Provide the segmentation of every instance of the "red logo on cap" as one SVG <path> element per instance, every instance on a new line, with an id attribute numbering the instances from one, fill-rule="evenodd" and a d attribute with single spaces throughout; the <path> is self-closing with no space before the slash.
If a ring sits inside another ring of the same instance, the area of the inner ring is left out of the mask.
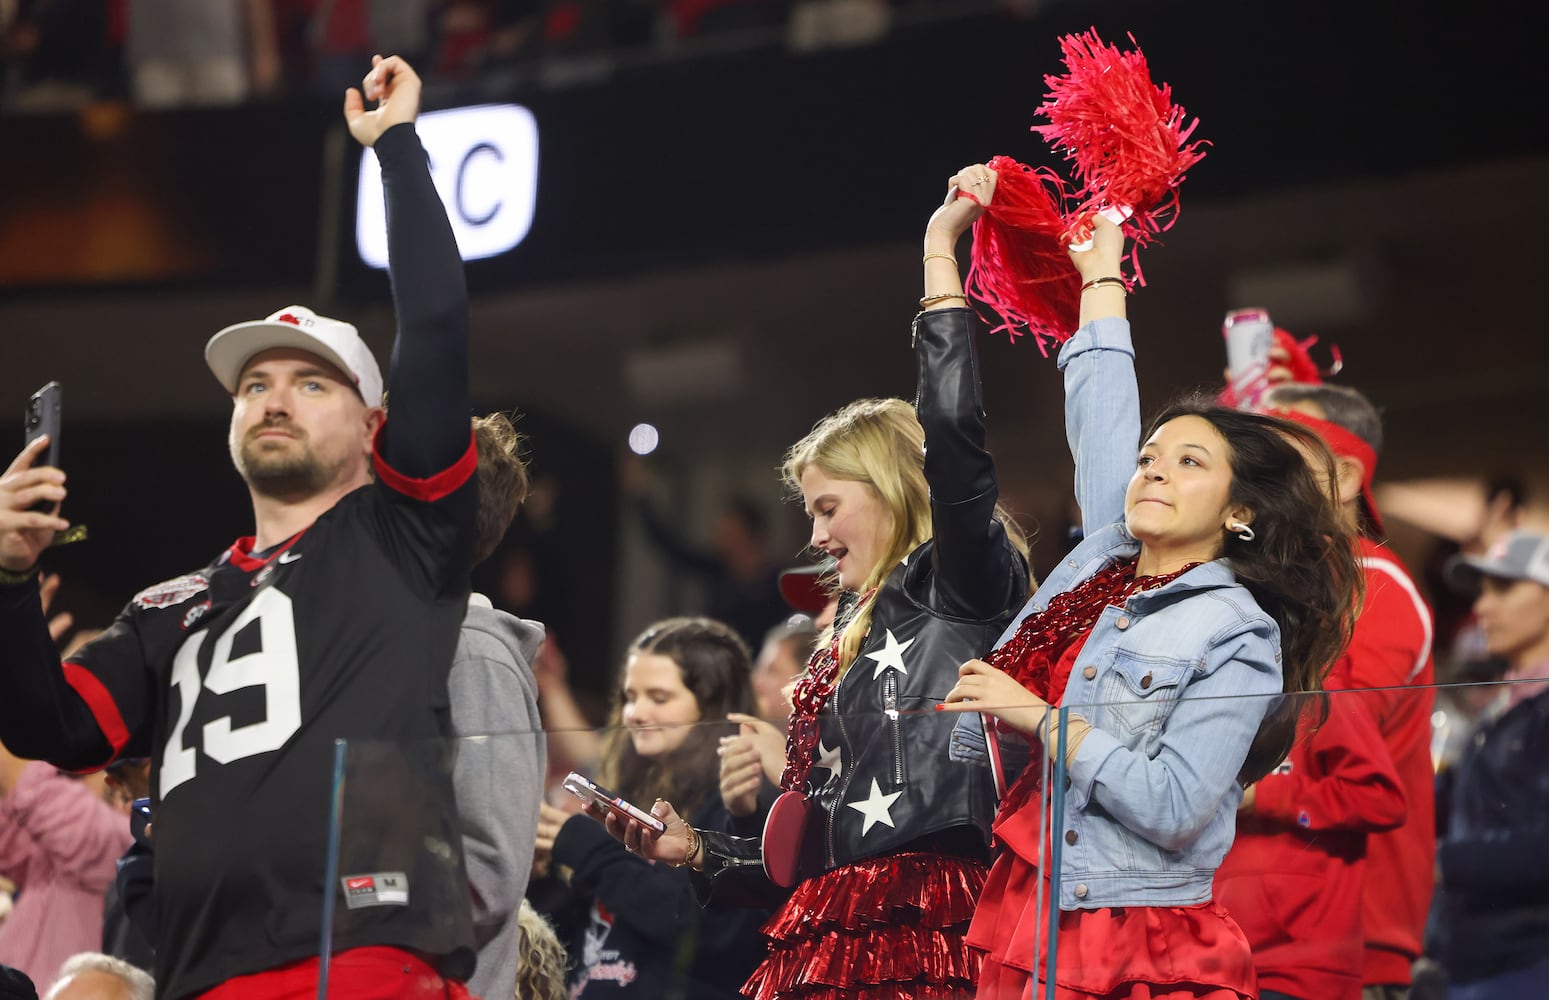
<path id="1" fill-rule="evenodd" d="M 277 317 L 276 321 L 287 323 L 298 326 L 302 325 L 302 320 L 294 315 L 289 313 L 285 313 Z"/>

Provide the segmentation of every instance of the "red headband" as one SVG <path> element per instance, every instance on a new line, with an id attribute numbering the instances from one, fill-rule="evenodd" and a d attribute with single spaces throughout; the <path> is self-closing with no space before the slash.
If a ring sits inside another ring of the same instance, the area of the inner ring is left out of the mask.
<path id="1" fill-rule="evenodd" d="M 1270 415 L 1302 425 L 1316 432 L 1335 455 L 1355 460 L 1362 464 L 1362 496 L 1365 512 L 1377 534 L 1384 534 L 1385 530 L 1372 495 L 1372 484 L 1377 461 L 1375 450 L 1365 441 L 1349 430 L 1335 423 L 1294 410 L 1270 407 L 1267 411 Z"/>

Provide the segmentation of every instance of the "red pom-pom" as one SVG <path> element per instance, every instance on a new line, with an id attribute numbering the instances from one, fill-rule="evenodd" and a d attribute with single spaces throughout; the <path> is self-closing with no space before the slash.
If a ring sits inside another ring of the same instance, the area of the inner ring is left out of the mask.
<path id="1" fill-rule="evenodd" d="M 1135 212 L 1123 226 L 1137 251 L 1174 223 L 1179 205 L 1177 188 L 1187 169 L 1204 157 L 1203 141 L 1189 141 L 1199 121 L 1185 122 L 1184 110 L 1172 102 L 1170 86 L 1153 84 L 1146 59 L 1141 51 L 1122 52 L 1092 31 L 1064 37 L 1061 42 L 1067 73 L 1045 78 L 1050 90 L 1039 111 L 1050 123 L 1032 127 L 1071 162 L 1079 188 L 1074 196 L 1080 203 L 1069 215 L 1072 231 L 1085 226 L 1095 212 L 1107 207 L 1124 207 Z"/>
<path id="2" fill-rule="evenodd" d="M 995 315 L 992 332 L 1004 329 L 1012 340 L 1024 332 L 1031 332 L 1043 353 L 1073 335 L 1079 317 L 1080 277 L 1066 251 L 1065 236 L 1068 226 L 1062 206 L 1066 196 L 1064 182 L 1047 169 L 1034 169 L 1005 156 L 996 156 L 986 165 L 998 174 L 992 202 L 974 226 L 970 269 L 965 282 L 966 291 Z"/>

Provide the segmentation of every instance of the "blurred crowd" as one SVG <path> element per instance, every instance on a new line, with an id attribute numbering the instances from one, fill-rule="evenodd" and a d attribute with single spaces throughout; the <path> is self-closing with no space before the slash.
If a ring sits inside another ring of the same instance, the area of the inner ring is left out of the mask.
<path id="1" fill-rule="evenodd" d="M 1019 3 L 948 3 L 943 0 L 8 0 L 0 5 L 0 107 L 18 111 L 48 111 L 77 107 L 96 99 L 127 97 L 143 108 L 230 105 L 241 101 L 316 96 L 332 101 L 359 76 L 356 68 L 374 53 L 397 52 L 409 56 L 432 84 L 455 84 L 479 78 L 491 83 L 529 81 L 540 61 L 638 56 L 661 57 L 690 52 L 700 43 L 788 44 L 798 49 L 865 44 L 886 35 L 896 15 L 957 16 L 985 9 L 1019 9 Z"/>

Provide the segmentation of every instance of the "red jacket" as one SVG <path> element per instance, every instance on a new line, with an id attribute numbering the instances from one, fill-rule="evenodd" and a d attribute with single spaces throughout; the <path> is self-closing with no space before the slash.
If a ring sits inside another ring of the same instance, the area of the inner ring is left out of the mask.
<path id="1" fill-rule="evenodd" d="M 1357 621 L 1351 645 L 1333 673 L 1357 688 L 1389 688 L 1371 692 L 1373 712 L 1409 802 L 1407 821 L 1397 829 L 1370 837 L 1363 917 L 1366 951 L 1364 983 L 1370 985 L 1411 983 L 1411 963 L 1420 955 L 1434 881 L 1435 862 L 1434 773 L 1430 751 L 1434 672 L 1432 656 L 1433 623 L 1431 613 L 1406 570 L 1386 547 L 1361 539 L 1360 553 L 1366 572 L 1365 604 Z"/>
<path id="2" fill-rule="evenodd" d="M 1360 1000 L 1364 970 L 1362 904 L 1369 833 L 1397 828 L 1406 820 L 1406 796 L 1373 717 L 1370 692 L 1337 691 L 1331 682 L 1328 718 L 1314 732 L 1315 712 L 1305 714 L 1298 740 L 1285 764 L 1255 785 L 1252 809 L 1239 814 L 1236 841 L 1216 875 L 1214 894 L 1240 925 L 1252 948 L 1260 988 L 1311 1000 Z"/>

